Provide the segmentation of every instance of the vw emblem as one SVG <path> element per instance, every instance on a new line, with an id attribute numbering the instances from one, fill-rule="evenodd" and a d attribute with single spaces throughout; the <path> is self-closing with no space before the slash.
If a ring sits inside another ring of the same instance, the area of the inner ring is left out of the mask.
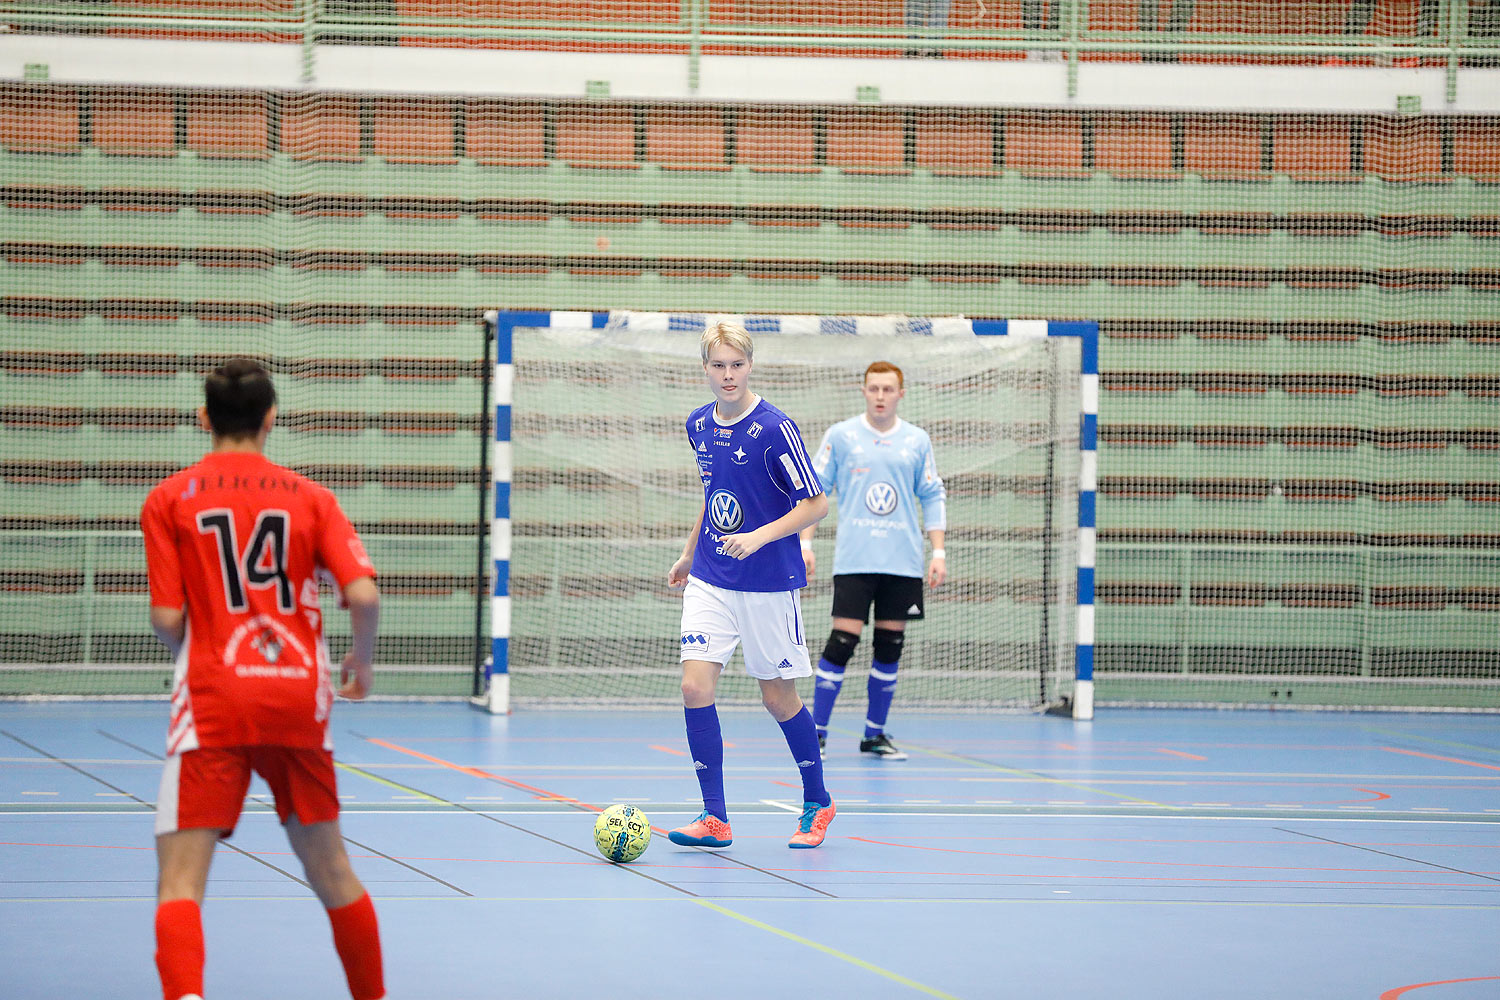
<path id="1" fill-rule="evenodd" d="M 883 482 L 878 482 L 869 487 L 865 495 L 865 502 L 868 509 L 873 513 L 880 516 L 885 516 L 890 514 L 896 509 L 898 500 L 896 490 L 890 485 Z"/>
<path id="2" fill-rule="evenodd" d="M 743 522 L 743 513 L 740 503 L 733 494 L 725 490 L 720 490 L 711 495 L 709 503 L 709 513 L 714 526 L 720 533 L 732 533 L 738 530 Z"/>

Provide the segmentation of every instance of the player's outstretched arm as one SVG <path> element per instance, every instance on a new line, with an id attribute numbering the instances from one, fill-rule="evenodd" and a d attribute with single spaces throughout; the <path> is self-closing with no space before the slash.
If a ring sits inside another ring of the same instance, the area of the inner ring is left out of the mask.
<path id="1" fill-rule="evenodd" d="M 933 548 L 932 554 L 928 568 L 927 580 L 928 586 L 935 589 L 942 586 L 947 578 L 947 569 L 945 547 L 945 529 L 932 529 L 929 533 Z"/>
<path id="2" fill-rule="evenodd" d="M 674 589 L 679 589 L 686 585 L 693 563 L 697 542 L 702 526 L 705 508 L 700 506 L 700 511 L 681 554 L 669 570 L 668 577 L 668 587 Z"/>
<path id="3" fill-rule="evenodd" d="M 749 532 L 722 536 L 720 541 L 724 552 L 736 559 L 745 559 L 768 544 L 789 535 L 796 534 L 821 520 L 828 512 L 829 502 L 826 494 L 820 493 L 814 496 L 801 498 L 790 511 L 778 519 Z"/>
<path id="4" fill-rule="evenodd" d="M 373 656 L 378 627 L 380 604 L 379 591 L 372 577 L 364 576 L 351 581 L 343 590 L 343 597 L 350 613 L 352 636 L 351 646 L 342 663 L 340 695 L 351 700 L 359 700 L 368 695 L 373 687 Z"/>
<path id="5" fill-rule="evenodd" d="M 185 637 L 185 622 L 186 618 L 184 609 L 158 606 L 151 606 L 150 611 L 150 619 L 153 630 L 158 639 L 165 645 L 174 659 L 178 656 Z"/>

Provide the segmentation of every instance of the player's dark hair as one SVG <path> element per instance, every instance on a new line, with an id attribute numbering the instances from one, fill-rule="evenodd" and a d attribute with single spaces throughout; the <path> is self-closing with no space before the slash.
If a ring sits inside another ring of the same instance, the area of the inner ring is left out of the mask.
<path id="1" fill-rule="evenodd" d="M 205 405 L 210 425 L 215 435 L 228 438 L 250 436 L 258 433 L 268 412 L 276 402 L 276 395 L 269 372 L 257 362 L 246 359 L 234 359 L 219 367 L 204 379 Z"/>
<path id="2" fill-rule="evenodd" d="M 904 388 L 904 376 L 902 370 L 893 363 L 881 360 L 874 362 L 868 366 L 865 372 L 864 381 L 868 382 L 868 377 L 872 374 L 892 372 L 896 374 L 898 381 L 898 388 Z"/>

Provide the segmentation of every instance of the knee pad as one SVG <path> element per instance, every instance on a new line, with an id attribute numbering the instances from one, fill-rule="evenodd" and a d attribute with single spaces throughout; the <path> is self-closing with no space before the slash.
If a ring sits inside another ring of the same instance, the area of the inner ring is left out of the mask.
<path id="1" fill-rule="evenodd" d="M 832 629 L 828 641 L 822 654 L 822 658 L 842 669 L 846 666 L 859 640 L 859 635 L 838 629 Z"/>
<path id="2" fill-rule="evenodd" d="M 893 664 L 899 661 L 904 643 L 904 631 L 875 628 L 873 637 L 872 650 L 874 660 L 882 663 Z"/>

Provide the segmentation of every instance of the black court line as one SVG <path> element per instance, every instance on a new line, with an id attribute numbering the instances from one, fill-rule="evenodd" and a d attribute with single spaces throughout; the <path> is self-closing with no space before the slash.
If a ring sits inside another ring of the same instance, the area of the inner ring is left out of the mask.
<path id="1" fill-rule="evenodd" d="M 0 733 L 35 753 L 64 766 L 120 795 L 127 797 L 150 811 L 155 811 L 154 805 L 84 769 L 37 746 L 7 731 L 0 730 Z"/>
<path id="2" fill-rule="evenodd" d="M 372 847 L 358 842 L 347 836 L 342 836 L 345 841 L 359 848 L 438 883 L 466 897 L 472 897 L 475 895 L 420 868 Z"/>
<path id="3" fill-rule="evenodd" d="M 110 740 L 136 751 L 149 758 L 159 761 L 165 761 L 164 756 L 101 729 L 95 729 L 98 734 Z"/>
<path id="4" fill-rule="evenodd" d="M 389 783 L 486 818 L 503 825 L 553 843 L 590 858 L 598 856 L 573 846 L 519 826 L 503 821 L 472 808 L 386 778 L 369 775 L 372 779 Z M 720 854 L 718 849 L 694 848 L 700 852 L 723 858 L 740 867 L 829 898 L 838 898 L 835 894 L 789 877 L 748 863 L 728 855 Z M 617 866 L 697 898 L 698 894 L 671 883 L 655 879 L 627 866 Z M 580 803 L 563 802 L 569 809 L 588 814 L 596 811 Z M 350 734 L 368 743 L 369 737 L 353 730 L 347 730 Z M 360 771 L 344 762 L 343 766 L 351 770 Z"/>
<path id="5" fill-rule="evenodd" d="M 1494 882 L 1500 882 L 1500 878 L 1463 869 L 1448 866 L 1420 859 L 1376 849 L 1286 828 L 1274 827 L 1278 831 L 1292 835 L 1358 850 L 1454 873 L 1466 875 Z"/>
<path id="6" fill-rule="evenodd" d="M 599 856 L 517 824 L 511 823 L 477 809 L 389 778 L 375 775 L 357 766 L 341 762 L 340 767 L 378 782 L 422 796 L 460 811 L 468 813 L 518 832 L 531 836 L 592 860 Z M 699 894 L 649 874 L 628 865 L 615 865 L 614 867 L 697 899 Z"/>
<path id="7" fill-rule="evenodd" d="M 359 848 L 409 870 L 463 895 L 472 897 L 473 894 L 434 875 L 406 862 L 393 857 L 368 845 L 362 844 L 343 834 L 341 828 L 341 839 Z M 165 760 L 163 756 L 101 729 L 96 729 L 97 734 L 157 760 Z M 266 803 L 262 796 L 253 796 L 257 802 L 274 807 L 274 803 Z"/>
<path id="8" fill-rule="evenodd" d="M 126 790 L 120 788 L 78 766 L 24 740 L 7 731 L 0 730 L 0 733 L 33 751 L 129 798 L 151 812 L 155 813 L 155 805 Z M 229 849 L 274 871 L 312 891 L 310 883 L 256 855 L 226 841 L 219 841 Z M 123 739 L 115 741 L 124 743 Z M 142 751 L 149 755 L 150 751 Z"/>

